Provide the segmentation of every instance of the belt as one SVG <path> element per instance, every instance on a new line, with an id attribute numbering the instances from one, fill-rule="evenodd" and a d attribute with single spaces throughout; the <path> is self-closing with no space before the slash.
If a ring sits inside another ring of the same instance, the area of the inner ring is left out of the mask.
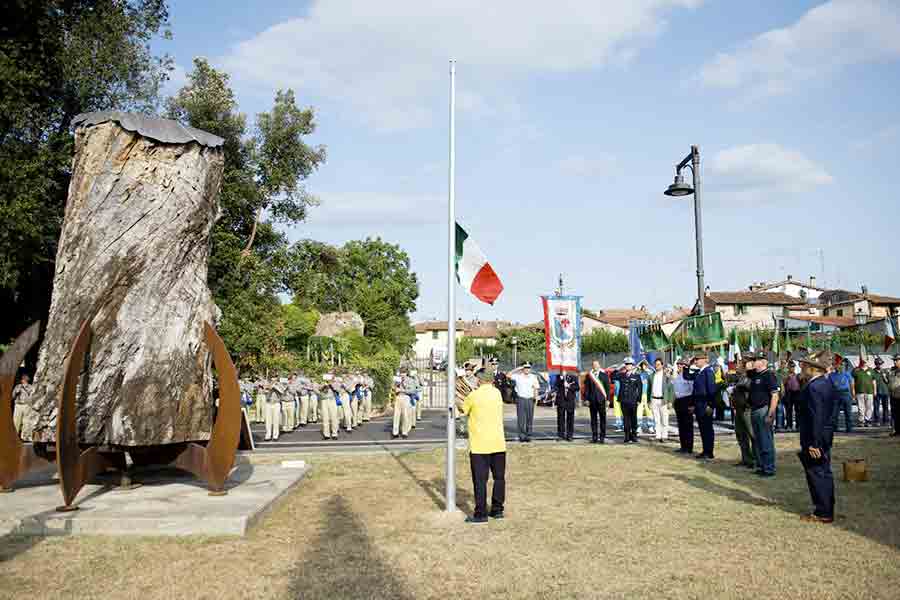
<path id="1" fill-rule="evenodd" d="M 652 399 L 664 399 L 664 397 L 662 396 L 652 396 Z"/>

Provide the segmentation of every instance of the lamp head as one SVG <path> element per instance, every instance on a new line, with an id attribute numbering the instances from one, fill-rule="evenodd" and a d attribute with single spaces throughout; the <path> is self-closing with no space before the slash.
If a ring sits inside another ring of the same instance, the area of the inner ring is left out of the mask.
<path id="1" fill-rule="evenodd" d="M 677 172 L 675 176 L 673 184 L 668 187 L 664 193 L 666 196 L 679 197 L 690 195 L 694 193 L 694 189 L 690 184 L 686 183 L 681 172 Z"/>

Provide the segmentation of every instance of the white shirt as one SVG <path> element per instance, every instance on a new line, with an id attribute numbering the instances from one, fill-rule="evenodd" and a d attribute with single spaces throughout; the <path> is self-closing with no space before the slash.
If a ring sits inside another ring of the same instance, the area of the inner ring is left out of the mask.
<path id="1" fill-rule="evenodd" d="M 663 397 L 663 387 L 664 373 L 658 370 L 653 376 L 652 383 L 652 387 L 651 396 L 654 398 L 659 398 Z"/>
<path id="2" fill-rule="evenodd" d="M 514 373 L 512 377 L 517 395 L 521 398 L 529 399 L 534 397 L 535 389 L 538 385 L 538 380 L 536 375 L 532 373 L 526 375 L 524 372 Z"/>

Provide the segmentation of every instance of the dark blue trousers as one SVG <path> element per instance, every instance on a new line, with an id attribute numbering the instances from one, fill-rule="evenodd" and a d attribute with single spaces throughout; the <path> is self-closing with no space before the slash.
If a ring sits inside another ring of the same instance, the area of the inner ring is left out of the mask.
<path id="1" fill-rule="evenodd" d="M 851 432 L 853 428 L 852 405 L 852 399 L 848 390 L 837 390 L 837 400 L 834 405 L 833 427 L 835 432 L 838 428 L 838 420 L 841 410 L 844 410 L 845 420 L 845 429 L 847 433 Z"/>
<path id="2" fill-rule="evenodd" d="M 812 501 L 815 507 L 814 514 L 819 517 L 834 519 L 835 491 L 831 462 L 830 449 L 823 449 L 823 455 L 821 459 L 817 460 L 812 459 L 806 452 L 801 451 L 798 455 L 805 471 L 806 478 Z"/>
<path id="3" fill-rule="evenodd" d="M 707 407 L 713 408 L 713 403 L 704 399 L 699 399 L 695 398 L 695 414 L 702 443 L 702 454 L 710 458 L 714 458 L 714 442 L 713 415 L 707 415 Z"/>
<path id="4" fill-rule="evenodd" d="M 679 438 L 681 449 L 689 454 L 693 452 L 694 439 L 693 418 L 690 412 L 690 406 L 692 402 L 692 398 L 688 396 L 675 399 L 674 405 L 678 427 Z"/>

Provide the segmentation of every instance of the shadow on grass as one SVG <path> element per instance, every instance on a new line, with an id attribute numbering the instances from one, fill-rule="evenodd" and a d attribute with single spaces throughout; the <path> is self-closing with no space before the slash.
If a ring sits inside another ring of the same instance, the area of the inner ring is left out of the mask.
<path id="1" fill-rule="evenodd" d="M 439 510 L 444 510 L 446 507 L 446 497 L 444 493 L 446 486 L 446 477 L 436 477 L 426 481 L 418 476 L 408 465 L 401 454 L 392 452 L 386 447 L 384 448 L 391 456 L 409 476 L 429 497 Z M 457 487 L 456 495 L 457 499 L 457 507 L 466 513 L 471 515 L 474 510 L 474 497 L 471 492 Z"/>
<path id="2" fill-rule="evenodd" d="M 403 600 L 415 598 L 372 544 L 366 532 L 365 524 L 350 508 L 346 500 L 341 495 L 334 495 L 327 503 L 326 527 L 313 543 L 313 547 L 296 566 L 289 582 L 289 597 L 300 599 L 319 598 L 337 599 L 350 598 L 389 598 Z"/>
<path id="3" fill-rule="evenodd" d="M 900 548 L 900 513 L 895 506 L 900 488 L 900 450 L 895 439 L 869 436 L 838 436 L 832 452 L 832 465 L 836 488 L 836 526 L 888 546 Z M 701 462 L 689 457 L 684 458 L 709 473 L 752 491 L 750 493 L 739 488 L 720 484 L 706 477 L 683 474 L 673 474 L 668 476 L 693 487 L 730 499 L 756 506 L 776 506 L 787 512 L 800 516 L 812 512 L 813 507 L 807 486 L 804 472 L 794 449 L 779 448 L 777 452 L 777 475 L 773 478 L 761 478 L 745 468 L 739 468 L 724 460 Z M 843 462 L 854 458 L 868 458 L 874 470 L 872 481 L 858 484 L 840 482 Z M 654 446 L 645 446 L 670 455 L 670 450 Z"/>

